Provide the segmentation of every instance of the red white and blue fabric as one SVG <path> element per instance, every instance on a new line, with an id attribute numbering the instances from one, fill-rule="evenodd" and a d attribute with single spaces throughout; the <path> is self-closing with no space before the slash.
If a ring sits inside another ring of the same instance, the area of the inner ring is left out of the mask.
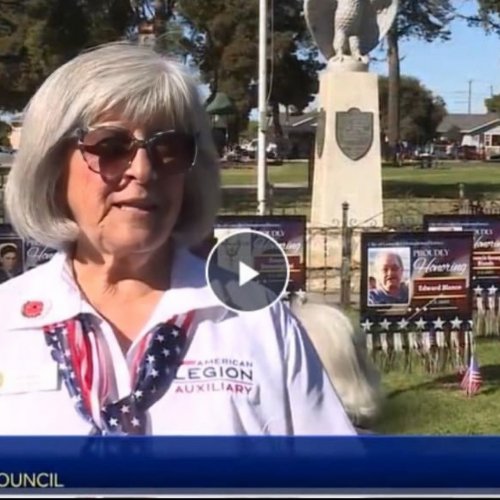
<path id="1" fill-rule="evenodd" d="M 195 313 L 191 312 L 175 316 L 166 322 L 158 324 L 143 337 L 135 349 L 131 372 L 131 393 L 125 397 L 115 401 L 111 401 L 111 386 L 109 372 L 106 366 L 104 347 L 99 339 L 93 317 L 89 314 L 81 314 L 70 320 L 61 323 L 50 325 L 44 328 L 45 338 L 54 360 L 58 363 L 61 376 L 79 414 L 92 425 L 92 435 L 124 435 L 145 434 L 147 429 L 147 410 L 165 394 L 182 359 L 189 329 Z"/>

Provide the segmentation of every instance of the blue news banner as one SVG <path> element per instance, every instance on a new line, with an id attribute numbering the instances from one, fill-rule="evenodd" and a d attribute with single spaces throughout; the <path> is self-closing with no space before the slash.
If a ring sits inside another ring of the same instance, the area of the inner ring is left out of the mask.
<path id="1" fill-rule="evenodd" d="M 0 494 L 32 486 L 33 477 L 41 477 L 38 488 L 61 488 L 60 494 L 69 490 L 109 492 L 128 489 L 136 491 L 201 490 L 271 490 L 296 491 L 343 490 L 369 491 L 385 489 L 412 490 L 500 490 L 500 437 L 391 437 L 369 436 L 361 438 L 178 438 L 38 438 L 0 438 Z"/>

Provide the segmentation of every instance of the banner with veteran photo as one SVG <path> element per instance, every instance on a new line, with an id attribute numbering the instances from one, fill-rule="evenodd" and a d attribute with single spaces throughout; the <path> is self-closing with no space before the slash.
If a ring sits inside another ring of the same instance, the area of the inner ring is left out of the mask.
<path id="1" fill-rule="evenodd" d="M 305 294 L 306 282 L 306 218 L 302 216 L 236 216 L 228 215 L 218 217 L 214 231 L 214 242 L 236 232 L 248 229 L 258 231 L 268 235 L 281 245 L 288 259 L 290 270 L 290 277 L 287 292 L 300 295 Z"/>
<path id="2" fill-rule="evenodd" d="M 424 215 L 424 226 L 429 231 L 472 231 L 474 235 L 474 242 L 472 276 L 472 289 L 474 294 L 473 309 L 473 329 L 476 336 L 500 335 L 499 297 L 500 293 L 500 215 L 463 215 L 454 214 L 450 215 Z"/>
<path id="3" fill-rule="evenodd" d="M 11 277 L 27 271 L 50 260 L 56 251 L 53 249 L 29 239 L 27 240 L 18 235 L 10 224 L 0 224 L 0 258 L 3 251 L 5 255 L 0 266 L 0 282 L 5 281 L 5 272 L 7 268 L 7 275 Z M 14 258 L 14 253 L 12 246 L 16 247 L 15 265 L 11 262 Z M 8 247 L 12 250 L 8 256 L 7 251 Z M 11 265 L 14 266 L 12 271 L 9 270 Z"/>
<path id="4" fill-rule="evenodd" d="M 24 263 L 25 251 L 24 240 L 15 233 L 10 225 L 6 224 L 0 224 L 0 284 L 9 280 L 23 273 L 24 271 Z"/>
<path id="5" fill-rule="evenodd" d="M 417 360 L 422 361 L 426 370 L 431 372 L 444 370 L 448 366 L 461 367 L 468 358 L 472 320 L 472 304 L 470 291 L 473 243 L 473 232 L 440 232 L 427 233 L 403 233 L 391 232 L 362 234 L 361 277 L 361 326 L 367 337 L 367 346 L 381 366 L 386 369 L 401 365 L 410 370 Z"/>

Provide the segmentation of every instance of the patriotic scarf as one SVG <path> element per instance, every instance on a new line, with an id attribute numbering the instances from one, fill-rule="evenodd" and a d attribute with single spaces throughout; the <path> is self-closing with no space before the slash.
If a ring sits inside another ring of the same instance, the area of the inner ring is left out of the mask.
<path id="1" fill-rule="evenodd" d="M 88 314 L 80 314 L 74 318 L 64 322 L 51 325 L 44 328 L 45 340 L 51 351 L 52 358 L 58 363 L 62 378 L 79 414 L 92 425 L 91 435 L 142 435 L 146 433 L 147 423 L 147 410 L 165 394 L 174 376 L 181 359 L 187 338 L 187 333 L 193 319 L 194 311 L 186 314 L 175 316 L 166 322 L 158 324 L 144 336 L 136 347 L 132 364 L 132 393 L 116 401 L 111 401 L 109 379 L 104 360 L 103 348 L 96 332 L 92 316 Z"/>

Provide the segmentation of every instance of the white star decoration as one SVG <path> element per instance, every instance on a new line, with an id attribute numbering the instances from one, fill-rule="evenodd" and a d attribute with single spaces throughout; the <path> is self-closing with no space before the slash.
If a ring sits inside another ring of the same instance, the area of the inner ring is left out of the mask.
<path id="1" fill-rule="evenodd" d="M 404 329 L 406 329 L 409 323 L 406 319 L 407 318 L 402 318 L 398 323 L 398 327 L 403 330 Z"/>
<path id="2" fill-rule="evenodd" d="M 126 414 L 130 412 L 130 409 L 128 405 L 123 405 L 121 408 L 121 412 L 122 414 Z"/>
<path id="3" fill-rule="evenodd" d="M 462 319 L 461 321 L 458 317 L 455 317 L 451 322 L 451 324 L 452 328 L 457 329 L 459 329 L 462 323 Z"/>
<path id="4" fill-rule="evenodd" d="M 379 324 L 382 328 L 384 330 L 389 330 L 389 328 L 391 324 L 392 323 L 388 321 L 387 318 L 384 318 Z"/>
<path id="5" fill-rule="evenodd" d="M 153 364 L 155 360 L 155 359 L 154 355 L 148 355 L 147 358 L 147 362 L 151 364 Z"/>
<path id="6" fill-rule="evenodd" d="M 478 285 L 478 286 L 475 287 L 474 290 L 476 294 L 477 295 L 481 295 L 482 291 L 482 287 Z"/>
<path id="7" fill-rule="evenodd" d="M 305 299 L 306 295 L 306 292 L 304 290 L 300 289 L 296 292 L 296 294 L 300 300 L 301 300 Z"/>
<path id="8" fill-rule="evenodd" d="M 142 397 L 143 393 L 144 392 L 140 390 L 137 390 L 134 392 L 134 396 L 138 399 L 140 399 Z"/>
<path id="9" fill-rule="evenodd" d="M 108 421 L 109 425 L 112 427 L 116 427 L 118 424 L 118 420 L 115 418 L 110 418 Z"/>
<path id="10" fill-rule="evenodd" d="M 151 371 L 151 375 L 153 378 L 157 378 L 159 374 L 159 373 L 156 369 L 152 369 Z"/>
<path id="11" fill-rule="evenodd" d="M 364 332 L 370 331 L 371 327 L 372 327 L 373 323 L 367 318 L 361 325 L 363 329 Z"/>
<path id="12" fill-rule="evenodd" d="M 493 285 L 488 288 L 488 294 L 491 295 L 495 295 L 498 289 L 496 286 Z"/>
<path id="13" fill-rule="evenodd" d="M 163 349 L 162 352 L 165 357 L 168 357 L 170 355 L 170 351 L 167 349 Z"/>
<path id="14" fill-rule="evenodd" d="M 163 335 L 159 334 L 158 336 L 157 334 L 156 340 L 161 343 L 165 340 L 165 337 Z"/>
<path id="15" fill-rule="evenodd" d="M 139 427 L 140 425 L 140 421 L 135 417 L 133 418 L 132 418 L 131 422 L 134 427 Z"/>
<path id="16" fill-rule="evenodd" d="M 437 319 L 433 321 L 434 327 L 436 329 L 442 329 L 445 322 L 439 317 Z"/>
<path id="17" fill-rule="evenodd" d="M 423 330 L 424 329 L 426 325 L 426 321 L 422 318 L 419 319 L 419 320 L 415 322 L 416 327 L 421 330 Z"/>

